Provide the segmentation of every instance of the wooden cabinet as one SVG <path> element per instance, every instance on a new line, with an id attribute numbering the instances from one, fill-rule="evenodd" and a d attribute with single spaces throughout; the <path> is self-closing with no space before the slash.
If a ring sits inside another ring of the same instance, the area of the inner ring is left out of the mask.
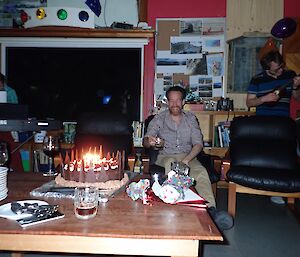
<path id="1" fill-rule="evenodd" d="M 186 104 L 184 108 L 185 110 L 189 110 L 193 109 L 193 111 L 192 111 L 197 117 L 199 121 L 201 130 L 202 130 L 204 142 L 206 147 L 205 151 L 219 156 L 222 157 L 224 156 L 227 149 L 214 148 L 212 143 L 215 136 L 215 127 L 219 122 L 226 121 L 231 121 L 234 117 L 248 115 L 255 115 L 255 112 L 245 111 L 195 111 L 193 107 L 191 105 L 193 104 Z"/>

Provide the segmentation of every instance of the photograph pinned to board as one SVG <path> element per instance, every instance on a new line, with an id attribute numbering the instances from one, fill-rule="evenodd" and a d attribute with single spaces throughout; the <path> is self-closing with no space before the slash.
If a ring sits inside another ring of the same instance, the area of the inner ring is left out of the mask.
<path id="1" fill-rule="evenodd" d="M 183 35 L 191 35 L 195 36 L 204 35 L 208 36 L 213 35 L 223 35 L 225 30 L 225 22 L 223 18 L 194 18 L 190 19 L 181 19 L 180 22 L 180 34 Z"/>
<path id="2" fill-rule="evenodd" d="M 187 59 L 183 56 L 178 55 L 174 57 L 174 56 L 170 54 L 170 51 L 159 51 L 156 56 L 156 73 L 167 73 L 171 74 L 178 73 L 185 73 L 186 71 L 186 63 Z"/>
<path id="3" fill-rule="evenodd" d="M 194 19 L 188 20 L 188 19 L 186 20 L 181 20 L 180 23 L 180 34 L 186 36 L 186 35 L 190 35 L 197 36 L 202 35 L 202 20 L 200 19 Z"/>
<path id="4" fill-rule="evenodd" d="M 196 101 L 202 101 L 202 98 L 210 98 L 224 96 L 224 87 L 225 65 L 224 54 L 225 48 L 224 44 L 225 40 L 225 18 L 191 18 L 187 19 L 177 18 L 166 19 L 157 19 L 157 28 L 158 34 L 156 48 L 156 80 L 159 80 L 155 84 L 155 100 L 162 97 L 162 89 L 165 93 L 167 86 L 182 85 Z M 173 77 L 172 79 L 164 80 L 164 74 L 168 74 L 168 77 Z M 173 79 L 182 75 L 186 77 L 183 79 Z"/>
<path id="5" fill-rule="evenodd" d="M 221 76 L 219 77 L 215 77 L 208 75 L 201 75 L 197 76 L 190 76 L 189 88 L 188 90 L 187 99 L 186 97 L 187 102 L 196 102 L 206 98 L 219 97 L 222 93 L 222 83 Z"/>
<path id="6" fill-rule="evenodd" d="M 208 75 L 217 76 L 224 76 L 224 57 L 223 53 L 220 53 L 216 54 L 210 54 L 206 56 L 207 62 L 207 69 Z"/>
<path id="7" fill-rule="evenodd" d="M 224 36 L 225 32 L 225 18 L 203 18 L 202 21 L 202 35 L 205 36 L 216 36 L 220 35 Z"/>
<path id="8" fill-rule="evenodd" d="M 222 96 L 222 90 L 223 80 L 223 76 L 215 76 L 211 77 L 213 78 L 213 97 L 217 97 Z"/>
<path id="9" fill-rule="evenodd" d="M 202 51 L 205 52 L 209 53 L 220 52 L 224 52 L 224 38 L 220 36 L 216 36 L 216 37 L 209 36 L 209 37 L 202 38 Z"/>
<path id="10" fill-rule="evenodd" d="M 187 68 L 185 74 L 190 75 L 207 75 L 207 68 L 206 55 L 202 55 L 204 56 L 202 58 L 188 59 L 187 62 Z"/>
<path id="11" fill-rule="evenodd" d="M 201 58 L 202 56 L 202 47 L 203 43 L 202 40 L 197 37 L 171 37 L 170 40 L 171 45 L 170 48 L 171 54 L 173 58 L 179 57 L 180 58 L 184 56 L 186 58 Z"/>

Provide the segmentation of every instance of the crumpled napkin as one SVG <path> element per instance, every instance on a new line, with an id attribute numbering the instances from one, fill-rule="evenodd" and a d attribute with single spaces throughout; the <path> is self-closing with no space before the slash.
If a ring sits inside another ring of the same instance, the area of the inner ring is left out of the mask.
<path id="1" fill-rule="evenodd" d="M 142 179 L 138 182 L 133 182 L 129 184 L 126 190 L 127 193 L 130 198 L 135 201 L 136 200 L 141 199 L 142 201 L 144 197 L 145 199 L 145 193 L 146 189 L 150 187 L 150 183 L 149 179 Z"/>

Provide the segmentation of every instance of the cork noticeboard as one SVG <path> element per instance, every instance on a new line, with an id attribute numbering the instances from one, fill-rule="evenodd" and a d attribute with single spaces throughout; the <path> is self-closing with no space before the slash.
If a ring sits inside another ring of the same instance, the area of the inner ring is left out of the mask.
<path id="1" fill-rule="evenodd" d="M 225 18 L 201 18 L 175 19 L 157 19 L 156 62 L 156 66 L 155 97 L 156 101 L 162 101 L 166 90 L 171 86 L 180 85 L 187 89 L 188 93 L 187 101 L 198 101 L 210 98 L 219 97 L 223 95 L 223 89 L 225 65 L 224 45 L 225 39 Z"/>

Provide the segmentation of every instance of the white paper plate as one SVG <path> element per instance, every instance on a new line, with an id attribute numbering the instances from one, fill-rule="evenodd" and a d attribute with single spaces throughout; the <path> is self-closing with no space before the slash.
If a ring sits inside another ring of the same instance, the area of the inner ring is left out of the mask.
<path id="1" fill-rule="evenodd" d="M 0 167 L 0 174 L 5 173 L 7 173 L 8 169 L 7 167 Z"/>
<path id="2" fill-rule="evenodd" d="M 6 199 L 5 198 L 9 195 L 6 193 L 0 195 L 0 200 Z"/>
<path id="3" fill-rule="evenodd" d="M 1 183 L 0 181 L 0 193 L 2 188 L 7 188 L 7 183 Z"/>
<path id="4" fill-rule="evenodd" d="M 0 195 L 0 199 L 2 200 L 7 197 L 7 194 L 8 190 L 1 192 Z M 4 198 L 3 199 L 3 197 L 4 197 Z"/>
<path id="5" fill-rule="evenodd" d="M 7 196 L 7 194 L 6 194 L 2 196 L 0 196 L 0 201 L 4 200 Z"/>
<path id="6" fill-rule="evenodd" d="M 24 214 L 15 214 L 11 209 L 11 203 L 6 203 L 8 204 L 1 205 L 0 208 L 0 217 L 7 218 L 7 219 L 16 220 L 32 216 L 32 214 L 22 213 Z M 22 205 L 24 205 L 24 203 L 28 203 L 32 204 L 36 203 L 39 205 L 47 205 L 48 203 L 44 201 L 36 200 L 24 200 L 20 201 L 16 201 Z"/>
<path id="7" fill-rule="evenodd" d="M 0 195 L 4 193 L 7 193 L 8 192 L 8 188 L 4 187 L 6 188 L 1 189 L 0 191 Z"/>

